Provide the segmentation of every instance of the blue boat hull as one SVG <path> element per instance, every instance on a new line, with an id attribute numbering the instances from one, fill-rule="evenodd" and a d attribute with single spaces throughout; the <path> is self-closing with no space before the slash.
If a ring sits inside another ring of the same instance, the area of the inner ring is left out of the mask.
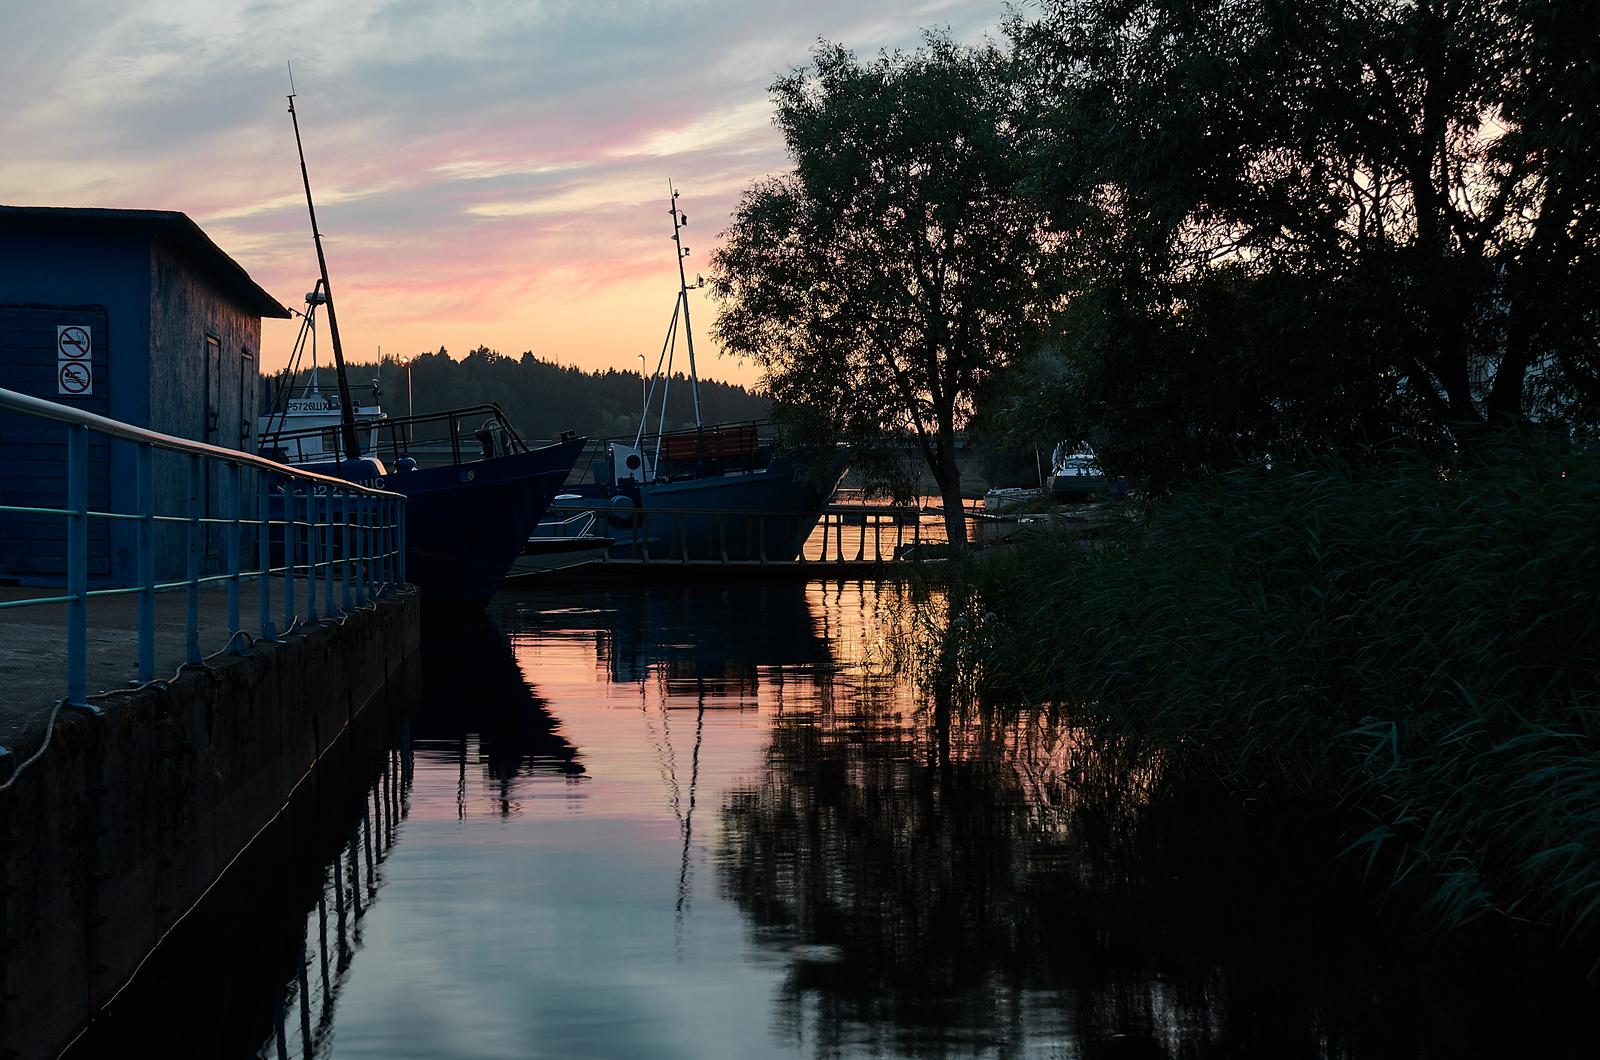
<path id="1" fill-rule="evenodd" d="M 569 475 L 586 442 L 579 438 L 543 448 L 464 464 L 392 473 L 382 480 L 384 487 L 406 494 L 407 579 L 419 587 L 425 603 L 481 608 L 498 588 Z"/>
<path id="2" fill-rule="evenodd" d="M 474 462 L 367 477 L 379 466 L 370 461 L 302 465 L 308 470 L 342 477 L 362 485 L 392 490 L 406 495 L 406 578 L 420 589 L 425 604 L 480 610 L 507 576 L 527 540 L 562 487 L 586 442 L 579 438 L 548 447 Z M 271 561 L 275 567 L 284 564 L 282 527 L 272 528 Z M 338 522 L 338 508 L 329 511 L 327 498 L 318 496 L 314 514 L 317 521 Z M 283 497 L 278 493 L 269 502 L 270 519 L 283 519 Z M 296 533 L 297 563 L 304 563 L 305 539 Z M 337 552 L 342 541 L 336 536 L 331 546 Z M 303 509 L 296 508 L 296 519 L 307 518 Z"/>
<path id="3" fill-rule="evenodd" d="M 794 560 L 822 516 L 822 509 L 844 471 L 842 463 L 824 484 L 815 483 L 804 475 L 805 455 L 776 455 L 762 471 L 648 484 L 625 491 L 609 491 L 618 497 L 627 497 L 635 508 L 616 510 L 610 517 L 608 534 L 617 541 L 609 555 L 616 559 Z M 605 490 L 590 486 L 572 490 L 590 497 L 600 496 Z M 675 513 L 651 513 L 660 508 L 686 510 Z"/>

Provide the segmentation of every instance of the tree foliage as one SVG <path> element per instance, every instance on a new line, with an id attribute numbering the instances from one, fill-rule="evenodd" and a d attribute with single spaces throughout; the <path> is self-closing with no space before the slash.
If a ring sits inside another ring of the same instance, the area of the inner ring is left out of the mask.
<path id="1" fill-rule="evenodd" d="M 1028 161 L 1016 121 L 1019 108 L 1007 58 L 991 47 L 967 48 L 930 33 L 921 49 L 862 62 L 840 46 L 819 45 L 812 65 L 779 79 L 771 89 L 794 170 L 756 183 L 745 193 L 713 263 L 713 287 L 722 305 L 715 332 L 727 351 L 759 363 L 776 412 L 803 436 L 852 443 L 856 468 L 880 486 L 903 486 L 884 443 L 908 434 L 919 446 L 942 492 L 952 542 L 965 542 L 954 443 L 976 392 L 1000 366 L 1029 345 L 1044 317 L 1048 293 L 1041 281 L 1048 254 L 1034 203 L 1016 189 Z"/>
<path id="2" fill-rule="evenodd" d="M 1074 297 L 1059 340 L 1068 370 L 1033 391 L 1080 437 L 1098 428 L 1108 462 L 1151 481 L 1171 481 L 1251 457 L 1307 446 L 1351 449 L 1401 435 L 1450 447 L 1488 428 L 1532 421 L 1588 428 L 1600 398 L 1600 227 L 1596 193 L 1600 164 L 1600 5 L 1512 0 L 1052 0 L 1041 18 L 1009 27 L 1050 127 L 1036 154 L 1039 189 L 1077 250 Z"/>

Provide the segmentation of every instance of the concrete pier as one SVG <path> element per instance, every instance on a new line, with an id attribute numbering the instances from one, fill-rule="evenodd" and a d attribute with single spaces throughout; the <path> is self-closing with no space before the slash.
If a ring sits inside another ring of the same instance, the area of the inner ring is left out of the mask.
<path id="1" fill-rule="evenodd" d="M 134 974 L 146 956 L 292 798 L 316 791 L 325 773 L 366 757 L 391 736 L 418 689 L 419 597 L 401 594 L 335 621 L 302 628 L 281 643 L 255 642 L 248 657 L 214 655 L 204 669 L 184 669 L 174 681 L 92 700 L 105 714 L 63 707 L 44 755 L 0 794 L 0 990 L 0 1056 L 51 1057 L 61 1050 Z M 0 690 L 20 739 L 12 755 L 0 761 L 0 782 L 5 782 L 44 736 L 34 689 L 22 703 L 10 682 Z M 113 614 L 106 614 L 104 650 L 121 655 L 123 635 Z M 48 620 L 35 623 L 35 635 L 48 640 Z M 9 662 L 16 665 L 18 645 L 9 641 Z"/>

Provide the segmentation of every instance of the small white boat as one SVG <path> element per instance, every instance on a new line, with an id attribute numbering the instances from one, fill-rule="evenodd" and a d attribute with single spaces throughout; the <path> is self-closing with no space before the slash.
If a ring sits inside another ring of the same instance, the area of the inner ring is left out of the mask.
<path id="1" fill-rule="evenodd" d="M 525 544 L 522 554 L 514 561 L 507 575 L 508 580 L 577 567 L 599 560 L 616 543 L 615 539 L 598 532 L 598 515 L 594 512 L 580 512 L 564 517 L 558 513 L 540 523 Z M 556 506 L 581 501 L 585 498 L 572 494 L 562 494 L 553 499 Z"/>
<path id="2" fill-rule="evenodd" d="M 1074 446 L 1062 442 L 1053 453 L 1050 489 L 1057 501 L 1065 503 L 1079 503 L 1097 499 L 1108 499 L 1112 491 L 1112 485 L 1105 473 L 1099 468 L 1095 453 L 1086 445 Z"/>

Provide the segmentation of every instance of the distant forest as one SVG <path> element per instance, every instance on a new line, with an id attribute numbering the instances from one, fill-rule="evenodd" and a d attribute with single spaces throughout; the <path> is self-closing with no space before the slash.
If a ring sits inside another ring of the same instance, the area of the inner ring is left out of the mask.
<path id="1" fill-rule="evenodd" d="M 436 353 L 423 354 L 411 360 L 411 390 L 418 414 L 493 402 L 499 404 L 520 434 L 529 439 L 554 437 L 569 429 L 592 438 L 632 436 L 640 425 L 641 381 L 638 373 L 614 370 L 592 372 L 543 360 L 526 351 L 519 358 L 481 347 L 454 361 L 443 347 Z M 385 357 L 382 362 L 349 362 L 348 374 L 358 402 L 366 403 L 374 377 L 381 383 L 379 402 L 390 417 L 408 414 L 406 370 L 395 358 Z M 701 379 L 699 386 L 702 421 L 709 423 L 765 418 L 769 401 L 737 385 Z M 687 376 L 677 372 L 668 391 L 666 427 L 670 430 L 694 426 L 693 400 Z M 324 369 L 318 381 L 326 393 L 337 389 L 332 370 Z M 661 413 L 659 395 L 652 403 L 649 430 L 655 430 Z M 273 381 L 273 393 L 289 381 L 282 372 Z M 297 386 L 308 382 L 309 372 L 301 371 L 294 381 Z"/>

